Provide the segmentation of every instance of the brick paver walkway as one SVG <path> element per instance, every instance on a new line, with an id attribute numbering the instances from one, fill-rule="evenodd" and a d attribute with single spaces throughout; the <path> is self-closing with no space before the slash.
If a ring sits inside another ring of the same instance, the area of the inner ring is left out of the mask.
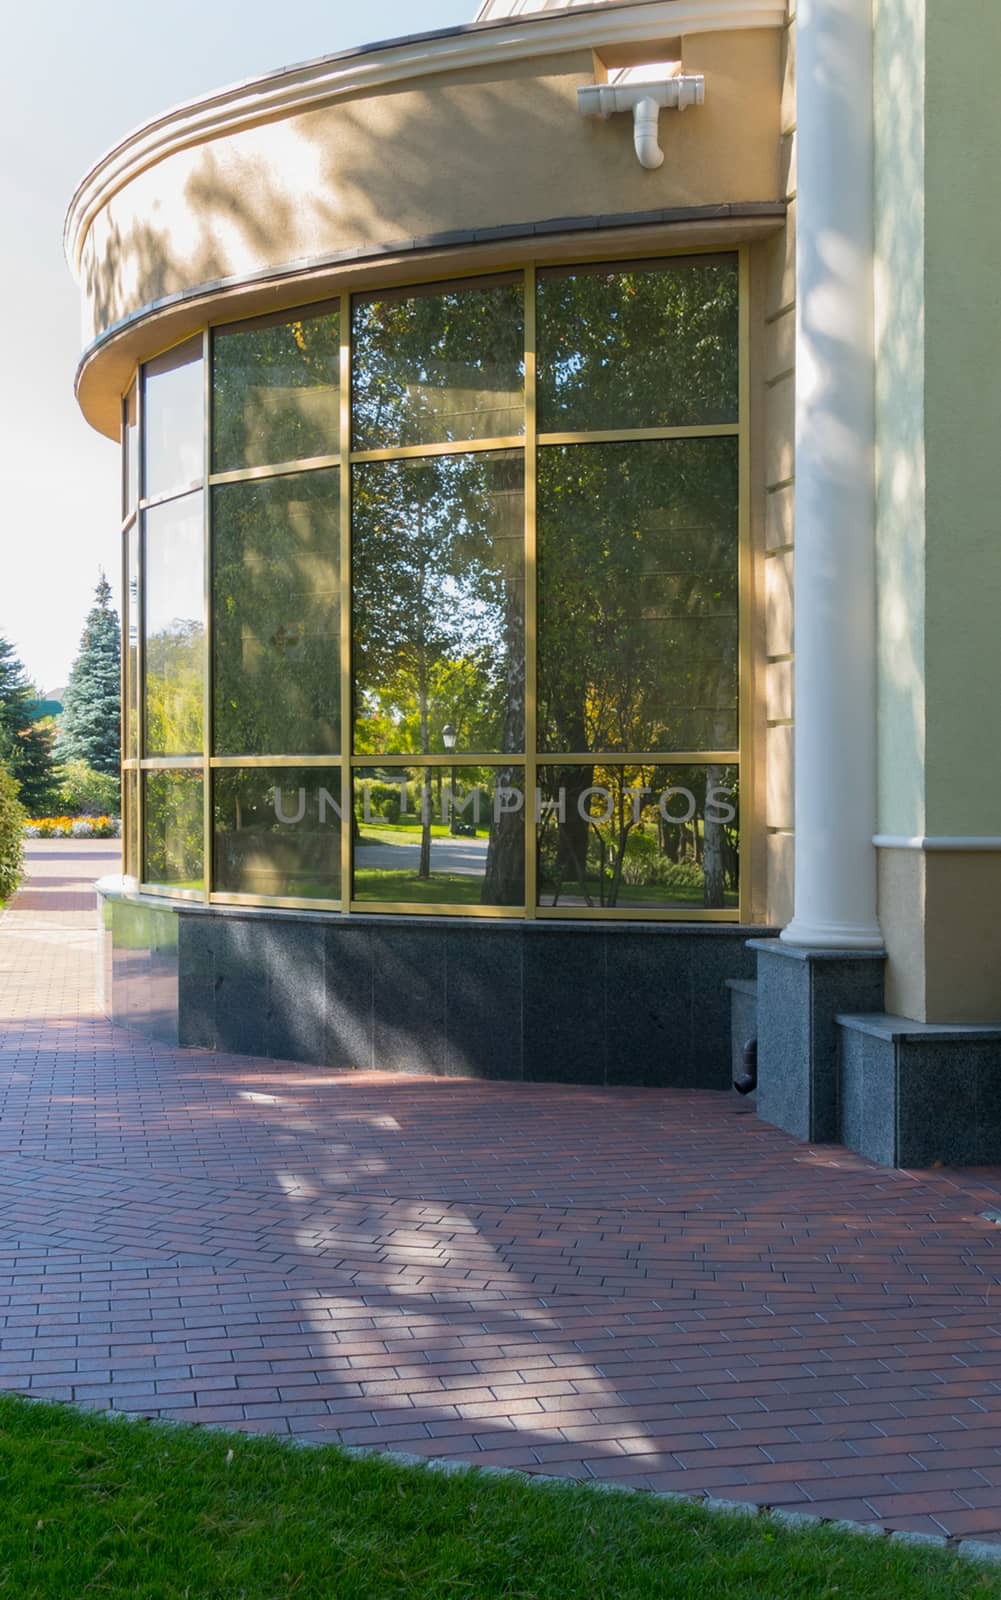
<path id="1" fill-rule="evenodd" d="M 107 845 L 35 844 L 31 884 L 0 923 L 0 1386 L 95 1406 L 521 1467 L 529 1471 L 712 1494 L 929 1533 L 1001 1538 L 1001 1231 L 978 1214 L 1001 1206 L 1001 1171 L 887 1173 L 835 1147 L 809 1148 L 758 1122 L 748 1106 L 719 1094 L 482 1083 L 343 1073 L 156 1046 L 97 1017 L 88 879 L 115 867 Z"/>

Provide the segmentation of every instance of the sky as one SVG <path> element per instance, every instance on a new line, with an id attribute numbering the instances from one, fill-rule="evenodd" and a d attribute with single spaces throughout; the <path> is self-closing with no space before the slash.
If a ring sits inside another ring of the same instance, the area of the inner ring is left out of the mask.
<path id="1" fill-rule="evenodd" d="M 3 309 L 0 369 L 0 635 L 14 643 L 31 679 L 43 693 L 65 685 L 102 566 L 120 600 L 118 448 L 83 422 L 73 395 L 73 377 L 80 353 L 80 296 L 62 252 L 62 228 L 68 201 L 84 172 L 126 133 L 173 104 L 262 72 L 373 41 L 468 22 L 476 9 L 475 0 L 278 0 L 53 0 L 37 0 L 32 7 L 2 0 L 3 44 L 0 60 L 0 300 Z"/>

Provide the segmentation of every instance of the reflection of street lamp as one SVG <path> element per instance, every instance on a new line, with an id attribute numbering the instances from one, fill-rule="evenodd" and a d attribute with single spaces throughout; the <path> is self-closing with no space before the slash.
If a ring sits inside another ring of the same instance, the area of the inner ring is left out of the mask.
<path id="1" fill-rule="evenodd" d="M 448 723 L 442 728 L 442 739 L 447 752 L 454 752 L 457 738 L 457 730 L 454 724 Z M 456 835 L 455 786 L 455 768 L 453 764 L 451 771 L 450 790 L 451 794 L 450 817 L 450 835 Z"/>

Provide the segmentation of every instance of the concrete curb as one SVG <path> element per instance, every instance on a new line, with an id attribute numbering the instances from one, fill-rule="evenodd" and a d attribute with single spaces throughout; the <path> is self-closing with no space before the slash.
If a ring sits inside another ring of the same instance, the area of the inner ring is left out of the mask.
<path id="1" fill-rule="evenodd" d="M 1001 1566 L 1001 1543 L 900 1530 L 879 1522 L 862 1523 L 813 1515 L 807 1510 L 795 1510 L 741 1501 L 730 1501 L 696 1491 L 654 1491 L 637 1488 L 623 1481 L 583 1479 L 531 1472 L 513 1467 L 482 1465 L 446 1457 L 430 1457 L 407 1452 L 341 1444 L 335 1439 L 321 1442 L 301 1439 L 293 1435 L 241 1433 L 223 1424 L 182 1421 L 124 1410 L 104 1411 L 67 1402 L 57 1402 L 90 1417 L 97 1415 L 111 1421 L 145 1422 L 148 1426 L 173 1431 L 187 1431 L 193 1428 L 242 1439 L 266 1438 L 304 1450 L 333 1447 L 349 1458 L 375 1458 L 403 1468 L 415 1468 L 443 1476 L 481 1475 L 486 1477 L 512 1479 L 529 1485 L 584 1489 L 591 1493 L 618 1494 L 699 1507 L 715 1515 L 764 1520 L 791 1533 L 825 1530 L 873 1539 L 885 1539 L 897 1546 L 950 1552 L 972 1562 Z M 43 1405 L 54 1404 L 38 1395 L 8 1388 L 0 1393 Z"/>
<path id="2" fill-rule="evenodd" d="M 336 1446 L 348 1456 L 377 1457 L 404 1467 L 414 1467 L 449 1476 L 471 1473 L 514 1479 L 530 1484 L 581 1488 L 592 1492 L 621 1494 L 697 1506 L 715 1515 L 765 1520 L 793 1532 L 826 1530 L 874 1539 L 886 1539 L 896 1545 L 952 1552 L 972 1561 L 1001 1565 L 1001 1543 L 900 1530 L 878 1522 L 862 1523 L 816 1516 L 809 1512 L 728 1500 L 696 1492 L 654 1491 L 634 1488 L 627 1483 L 607 1480 L 595 1481 L 526 1472 L 515 1467 L 483 1466 L 447 1458 L 427 1457 L 399 1451 L 381 1451 L 375 1446 Z M 321 1447 L 300 1442 L 303 1448 Z"/>

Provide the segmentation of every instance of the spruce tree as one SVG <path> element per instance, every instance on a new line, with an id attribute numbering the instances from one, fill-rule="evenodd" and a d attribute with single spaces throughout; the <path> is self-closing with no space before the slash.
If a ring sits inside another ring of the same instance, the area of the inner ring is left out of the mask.
<path id="1" fill-rule="evenodd" d="M 111 588 L 102 570 L 95 590 L 96 602 L 87 616 L 77 657 L 72 667 L 55 751 L 60 760 L 80 759 L 99 772 L 118 776 L 120 764 L 120 629 L 117 615 L 111 605 Z"/>
<path id="2" fill-rule="evenodd" d="M 52 798 L 54 782 L 51 728 L 35 722 L 38 697 L 11 642 L 0 636 L 0 760 L 20 785 L 20 801 L 30 815 L 43 815 Z"/>

